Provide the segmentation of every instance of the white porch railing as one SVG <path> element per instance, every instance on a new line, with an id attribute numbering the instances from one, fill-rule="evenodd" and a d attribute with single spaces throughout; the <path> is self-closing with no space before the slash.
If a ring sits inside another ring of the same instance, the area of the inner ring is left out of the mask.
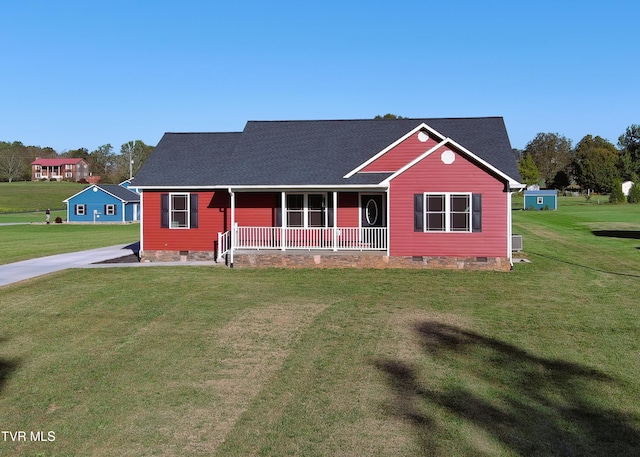
<path id="1" fill-rule="evenodd" d="M 223 233 L 221 232 L 218 233 L 217 256 L 216 257 L 217 261 L 222 261 L 223 257 L 231 248 L 231 233 L 232 232 L 228 231 Z"/>
<path id="2" fill-rule="evenodd" d="M 387 250 L 387 229 L 383 227 L 376 227 L 360 228 L 356 227 L 324 228 L 312 227 L 308 228 L 296 227 L 241 227 L 237 226 L 232 237 L 230 231 L 218 234 L 218 254 L 219 258 L 232 248 L 252 250 L 273 249 L 285 250 L 290 249 L 300 249 L 309 250 L 313 249 L 330 250 Z"/>

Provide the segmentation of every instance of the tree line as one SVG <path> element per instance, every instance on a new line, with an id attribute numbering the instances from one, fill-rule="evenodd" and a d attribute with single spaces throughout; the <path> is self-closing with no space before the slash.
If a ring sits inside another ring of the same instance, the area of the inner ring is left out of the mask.
<path id="1" fill-rule="evenodd" d="M 619 136 L 617 146 L 599 136 L 586 135 L 573 148 L 571 140 L 557 133 L 539 133 L 526 146 L 524 150 L 515 150 L 522 182 L 528 185 L 537 184 L 544 188 L 564 190 L 568 188 L 575 188 L 587 193 L 594 192 L 608 194 L 618 191 L 623 181 L 638 183 L 640 175 L 640 125 L 635 124 L 628 127 L 623 135 Z M 639 190 L 640 186 L 634 186 Z"/>
<path id="2" fill-rule="evenodd" d="M 91 174 L 100 176 L 103 183 L 119 183 L 129 178 L 131 173 L 133 177 L 153 151 L 154 147 L 147 145 L 139 139 L 122 144 L 119 153 L 115 152 L 111 144 L 105 144 L 90 152 L 86 148 L 82 148 L 65 151 L 59 154 L 52 147 L 26 146 L 18 141 L 10 142 L 0 141 L 0 181 L 6 182 L 31 180 L 32 173 L 31 168 L 31 163 L 38 158 L 83 158 L 88 162 Z"/>

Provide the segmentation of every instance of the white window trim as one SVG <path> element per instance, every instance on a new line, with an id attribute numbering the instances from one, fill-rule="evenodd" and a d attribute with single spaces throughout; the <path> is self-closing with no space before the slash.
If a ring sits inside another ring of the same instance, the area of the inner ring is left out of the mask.
<path id="1" fill-rule="evenodd" d="M 169 229 L 175 229 L 179 230 L 190 229 L 191 223 L 190 216 L 191 212 L 190 203 L 190 193 L 169 193 Z M 186 212 L 186 226 L 173 226 L 173 216 L 174 212 Z M 179 196 L 184 196 L 186 199 L 186 210 L 174 210 L 173 205 L 173 198 Z"/>
<path id="2" fill-rule="evenodd" d="M 77 204 L 76 207 L 76 215 L 81 216 L 87 215 L 86 214 L 86 205 L 84 204 Z"/>
<path id="3" fill-rule="evenodd" d="M 105 215 L 109 216 L 113 216 L 116 215 L 116 205 L 114 204 L 107 204 L 105 210 Z"/>
<path id="4" fill-rule="evenodd" d="M 472 217 L 473 211 L 472 207 L 473 203 L 472 193 L 468 192 L 425 192 L 423 195 L 423 231 L 427 233 L 472 233 L 473 229 Z M 445 206 L 444 210 L 445 218 L 445 226 L 444 230 L 427 230 L 427 196 L 445 196 Z M 464 196 L 468 198 L 469 204 L 468 211 L 466 212 L 467 216 L 467 230 L 451 230 L 451 196 Z"/>
<path id="5" fill-rule="evenodd" d="M 540 196 L 538 196 L 537 199 L 537 203 L 538 205 L 542 205 L 544 202 L 544 197 Z"/>
<path id="6" fill-rule="evenodd" d="M 327 206 L 328 196 L 326 192 L 287 192 L 285 198 L 285 204 L 290 195 L 303 195 L 303 206 L 302 210 L 303 224 L 302 226 L 291 226 L 288 224 L 290 211 L 295 211 L 299 213 L 300 209 L 290 210 L 289 207 L 284 208 L 283 216 L 285 227 L 290 228 L 328 228 L 328 208 Z M 324 226 L 309 226 L 309 208 L 308 199 L 309 195 L 322 195 L 324 200 L 324 206 L 322 211 L 324 214 Z"/>

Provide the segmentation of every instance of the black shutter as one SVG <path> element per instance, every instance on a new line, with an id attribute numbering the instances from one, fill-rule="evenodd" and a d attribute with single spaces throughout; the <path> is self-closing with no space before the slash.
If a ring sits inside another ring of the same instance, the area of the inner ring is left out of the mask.
<path id="1" fill-rule="evenodd" d="M 326 203 L 327 211 L 327 226 L 329 227 L 333 227 L 334 223 L 334 218 L 333 197 L 333 193 L 331 192 L 327 194 L 327 200 L 326 198 L 327 204 Z"/>
<path id="2" fill-rule="evenodd" d="M 198 228 L 198 194 L 190 194 L 190 228 Z"/>
<path id="3" fill-rule="evenodd" d="M 424 194 L 414 194 L 414 232 L 420 232 L 424 231 L 423 224 L 424 213 L 423 208 Z"/>
<path id="4" fill-rule="evenodd" d="M 472 194 L 472 232 L 482 232 L 482 194 Z"/>
<path id="5" fill-rule="evenodd" d="M 76 204 L 75 206 L 74 204 L 74 215 L 77 215 L 78 213 L 78 206 L 80 206 Z"/>
<path id="6" fill-rule="evenodd" d="M 161 228 L 169 228 L 169 194 L 161 194 Z"/>

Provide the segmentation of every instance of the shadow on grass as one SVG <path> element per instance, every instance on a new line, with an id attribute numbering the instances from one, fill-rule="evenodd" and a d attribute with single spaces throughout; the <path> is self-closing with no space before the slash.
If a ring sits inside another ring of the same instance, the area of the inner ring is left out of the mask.
<path id="1" fill-rule="evenodd" d="M 16 371 L 19 366 L 19 362 L 16 360 L 11 360 L 0 357 L 0 399 L 5 384 L 14 371 Z M 0 337 L 0 343 L 7 340 Z"/>
<path id="2" fill-rule="evenodd" d="M 18 368 L 19 364 L 17 361 L 0 358 L 0 399 L 6 382 L 12 374 Z"/>
<path id="3" fill-rule="evenodd" d="M 436 322 L 424 322 L 416 326 L 426 357 L 444 368 L 438 371 L 447 381 L 437 381 L 433 373 L 422 373 L 409 364 L 389 359 L 376 361 L 376 367 L 386 374 L 394 394 L 390 411 L 413 425 L 424 449 L 430 455 L 448 455 L 446 440 L 452 440 L 453 430 L 464 423 L 484 431 L 519 456 L 637 456 L 640 448 L 639 419 L 621 411 L 601 406 L 598 401 L 604 399 L 604 390 L 617 387 L 616 380 L 598 371 L 578 364 L 539 357 L 510 344 L 453 326 Z M 457 454 L 487 456 L 493 453 L 477 439 L 465 436 L 469 440 L 456 440 Z"/>
<path id="4" fill-rule="evenodd" d="M 602 237 L 607 237 L 629 239 L 640 239 L 640 231 L 628 230 L 597 230 L 592 232 L 595 236 Z"/>
<path id="5" fill-rule="evenodd" d="M 18 363 L 10 360 L 0 359 L 0 393 L 1 395 L 4 385 L 10 376 L 18 367 Z"/>

